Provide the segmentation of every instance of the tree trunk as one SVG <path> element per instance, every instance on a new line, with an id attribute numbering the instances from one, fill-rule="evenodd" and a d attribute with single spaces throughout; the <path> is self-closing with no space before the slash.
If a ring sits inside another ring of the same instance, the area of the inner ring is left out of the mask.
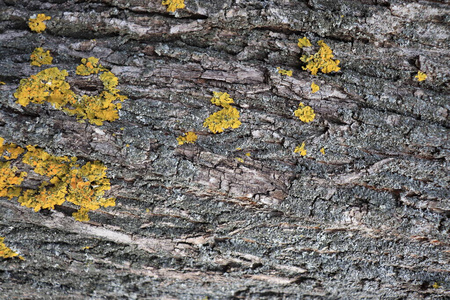
<path id="1" fill-rule="evenodd" d="M 237 0 L 185 1 L 186 7 L 171 13 L 157 0 L 26 1 L 0 0 L 0 82 L 0 137 L 19 146 L 36 145 L 55 155 L 76 156 L 81 162 L 98 160 L 106 164 L 111 186 L 108 196 L 116 197 L 116 206 L 90 211 L 90 222 L 77 222 L 71 215 L 76 208 L 70 203 L 37 212 L 5 197 L 0 200 L 0 236 L 5 236 L 5 244 L 26 258 L 0 260 L 0 294 L 2 299 L 328 299 L 442 299 L 450 297 L 449 232 L 450 225 L 449 178 L 449 6 L 447 1 L 353 0 Z M 21 80 L 46 68 L 30 66 L 30 53 L 38 46 L 51 51 L 54 66 L 69 71 L 68 81 L 75 92 L 96 92 L 102 89 L 98 76 L 85 77 L 74 75 L 81 58 L 96 57 L 119 78 L 120 93 L 127 95 L 118 120 L 98 126 L 77 119 L 45 103 L 20 106 L 13 95 Z M 214 92 L 227 92 L 234 100 L 242 126 L 214 134 L 202 125 L 208 116 L 221 109 L 210 102 Z M 313 77 L 299 57 L 317 52 L 319 39 L 329 45 L 342 70 Z M 40 12 L 52 17 L 43 33 L 32 32 L 27 25 L 29 17 Z M 306 124 L 293 115 L 300 102 L 314 109 L 315 120 Z M 195 143 L 178 145 L 176 138 L 191 130 L 199 136 Z M 298 48 L 297 41 L 306 35 L 313 45 L 308 48 Z M 294 152 L 295 148 L 305 142 L 306 156 Z M 429 76 L 420 83 L 415 77 L 419 70 Z M 277 68 L 294 71 L 292 76 L 279 74 Z M 317 93 L 311 93 L 312 81 L 321 87 Z"/>

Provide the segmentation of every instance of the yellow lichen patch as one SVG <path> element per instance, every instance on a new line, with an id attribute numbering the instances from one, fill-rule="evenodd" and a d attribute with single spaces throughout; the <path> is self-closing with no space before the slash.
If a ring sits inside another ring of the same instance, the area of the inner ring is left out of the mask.
<path id="1" fill-rule="evenodd" d="M 93 74 L 99 74 L 97 73 L 104 71 L 108 71 L 100 64 L 99 63 L 99 59 L 94 57 L 89 57 L 88 59 L 84 58 L 81 60 L 81 64 L 77 66 L 76 70 L 76 74 L 85 76 Z"/>
<path id="2" fill-rule="evenodd" d="M 320 150 L 320 151 L 324 156 L 325 152 L 325 149 L 322 147 Z"/>
<path id="3" fill-rule="evenodd" d="M 313 93 L 317 93 L 315 92 L 319 91 L 319 86 L 313 82 L 311 84 L 311 92 Z"/>
<path id="4" fill-rule="evenodd" d="M 178 9 L 182 9 L 185 8 L 184 0 L 163 0 L 162 3 L 162 5 L 167 5 L 167 11 L 170 12 L 175 12 L 177 8 Z"/>
<path id="5" fill-rule="evenodd" d="M 237 128 L 242 124 L 239 120 L 239 113 L 236 108 L 230 106 L 219 111 L 209 116 L 204 122 L 203 126 L 209 128 L 209 130 L 215 134 L 223 132 L 226 128 L 233 128 L 233 129 Z"/>
<path id="6" fill-rule="evenodd" d="M 303 142 L 303 143 L 295 148 L 294 153 L 298 153 L 302 156 L 306 156 L 307 152 L 305 148 L 305 142 Z"/>
<path id="7" fill-rule="evenodd" d="M 87 119 L 93 124 L 98 125 L 102 125 L 104 121 L 113 121 L 119 118 L 118 111 L 121 107 L 121 103 L 128 97 L 119 94 L 120 90 L 117 89 L 118 79 L 112 72 L 106 70 L 98 63 L 98 59 L 92 57 L 88 59 L 83 59 L 83 69 L 78 73 L 90 75 L 101 71 L 100 80 L 102 81 L 104 88 L 102 92 L 95 96 L 85 95 L 76 95 L 70 88 L 70 84 L 64 79 L 69 75 L 66 70 L 60 70 L 56 67 L 46 69 L 27 79 L 22 79 L 19 86 L 14 94 L 17 99 L 17 103 L 23 106 L 27 106 L 30 102 L 40 104 L 47 102 L 71 115 L 75 115 L 80 119 Z"/>
<path id="8" fill-rule="evenodd" d="M 18 202 L 27 207 L 32 208 L 36 211 L 43 209 L 53 209 L 55 205 L 61 205 L 66 201 L 70 202 L 80 207 L 78 211 L 72 215 L 79 221 L 85 221 L 89 220 L 87 213 L 100 207 L 106 207 L 115 205 L 115 198 L 109 198 L 107 199 L 103 197 L 105 192 L 110 189 L 110 183 L 106 176 L 106 168 L 101 162 L 89 162 L 82 166 L 78 164 L 76 157 L 59 156 L 55 156 L 35 146 L 28 145 L 25 153 L 22 158 L 22 162 L 32 167 L 35 173 L 46 177 L 37 189 L 28 189 L 23 191 L 19 186 L 23 181 L 27 173 L 23 172 L 17 175 L 18 171 L 17 167 L 11 167 L 9 162 L 0 162 L 0 197 L 7 197 L 11 199 L 18 196 Z M 5 149 L 14 148 L 14 144 L 10 144 L 4 145 L 4 139 L 0 137 L 0 147 Z"/>
<path id="9" fill-rule="evenodd" d="M 315 116 L 314 110 L 309 106 L 306 106 L 302 103 L 300 103 L 298 109 L 294 111 L 295 116 L 296 116 L 303 122 L 308 123 L 314 120 Z"/>
<path id="10" fill-rule="evenodd" d="M 238 162 L 243 163 L 244 163 L 244 160 L 242 158 L 238 157 L 235 158 Z"/>
<path id="11" fill-rule="evenodd" d="M 277 66 L 278 73 L 282 75 L 292 76 L 293 72 L 292 70 L 285 70 L 278 67 Z"/>
<path id="12" fill-rule="evenodd" d="M 40 66 L 52 63 L 53 57 L 51 57 L 50 52 L 49 50 L 45 51 L 43 50 L 45 49 L 38 47 L 40 48 L 35 48 L 30 57 L 31 61 L 31 63 L 30 64 L 34 66 Z"/>
<path id="13" fill-rule="evenodd" d="M 11 160 L 15 159 L 21 154 L 24 152 L 24 149 L 17 145 L 13 143 L 8 144 L 4 144 L 4 139 L 0 137 L 0 157 L 2 157 L 7 160 Z"/>
<path id="14" fill-rule="evenodd" d="M 185 143 L 193 143 L 197 140 L 198 136 L 193 132 L 188 132 L 183 136 L 181 136 L 177 137 L 177 141 L 179 145 L 183 145 Z"/>
<path id="15" fill-rule="evenodd" d="M 81 207 L 77 212 L 73 214 L 74 218 L 79 221 L 89 221 L 88 213 L 91 210 L 95 210 L 101 207 L 115 206 L 115 198 L 103 198 L 105 191 L 110 190 L 110 184 L 109 179 L 106 178 L 106 168 L 101 162 L 88 162 L 83 166 L 75 165 L 72 169 L 69 177 L 68 194 L 66 198 L 67 201 L 79 206 Z"/>
<path id="16" fill-rule="evenodd" d="M 321 40 L 317 42 L 320 47 L 319 51 L 313 55 L 304 55 L 299 59 L 307 64 L 303 67 L 301 67 L 305 70 L 309 70 L 312 75 L 316 75 L 319 69 L 324 73 L 329 73 L 334 71 L 336 72 L 340 70 L 340 67 L 337 65 L 341 62 L 338 60 L 333 60 L 334 56 L 331 49 L 327 44 Z"/>
<path id="17" fill-rule="evenodd" d="M 302 39 L 298 39 L 298 47 L 302 48 L 304 47 L 308 47 L 312 46 L 312 45 L 308 38 L 304 37 Z"/>
<path id="18" fill-rule="evenodd" d="M 4 258 L 8 258 L 17 257 L 22 260 L 24 260 L 24 258 L 23 257 L 18 255 L 19 254 L 15 252 L 8 247 L 4 244 L 4 237 L 0 237 L 0 257 Z"/>
<path id="19" fill-rule="evenodd" d="M 214 92 L 214 95 L 211 101 L 214 104 L 223 107 L 223 109 L 211 115 L 207 118 L 203 124 L 203 126 L 209 128 L 210 131 L 214 133 L 219 133 L 224 131 L 224 129 L 230 128 L 234 129 L 240 127 L 241 123 L 239 119 L 240 116 L 238 110 L 230 105 L 235 102 L 231 99 L 229 94 L 220 92 Z"/>
<path id="20" fill-rule="evenodd" d="M 228 93 L 220 92 L 213 92 L 213 97 L 211 100 L 212 103 L 218 106 L 226 107 L 230 107 L 230 104 L 234 103 L 234 101 L 230 96 Z"/>
<path id="21" fill-rule="evenodd" d="M 17 175 L 18 168 L 10 166 L 10 162 L 0 162 L 0 197 L 7 197 L 11 199 L 19 196 L 21 192 L 21 187 L 17 187 L 23 182 L 24 178 L 27 174 L 26 172 L 22 172 Z"/>
<path id="22" fill-rule="evenodd" d="M 30 78 L 22 79 L 19 86 L 13 96 L 18 99 L 17 103 L 23 106 L 27 106 L 30 102 L 34 103 L 41 104 L 47 101 L 54 105 L 57 108 L 63 107 L 66 103 L 74 101 L 74 94 L 70 89 L 70 84 L 64 80 L 68 76 L 68 72 L 65 70 L 60 71 L 58 68 L 54 67 L 43 70 L 35 75 L 31 75 Z"/>
<path id="23" fill-rule="evenodd" d="M 51 18 L 51 17 L 44 14 L 38 14 L 36 17 L 32 18 L 29 19 L 29 23 L 28 24 L 30 29 L 35 32 L 39 33 L 43 32 L 46 28 L 44 21 L 52 19 Z"/>
<path id="24" fill-rule="evenodd" d="M 246 156 L 249 157 L 252 155 L 249 153 L 245 153 Z"/>
<path id="25" fill-rule="evenodd" d="M 420 71 L 418 71 L 418 73 L 415 77 L 418 81 L 422 81 L 426 80 L 427 76 L 426 74 Z"/>
<path id="26" fill-rule="evenodd" d="M 5 82 L 0 82 L 0 85 L 5 85 Z"/>

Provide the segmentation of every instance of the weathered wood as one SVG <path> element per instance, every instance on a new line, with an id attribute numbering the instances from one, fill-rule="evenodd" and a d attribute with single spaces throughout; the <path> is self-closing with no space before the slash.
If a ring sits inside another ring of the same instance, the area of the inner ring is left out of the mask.
<path id="1" fill-rule="evenodd" d="M 74 207 L 65 204 L 52 211 L 34 211 L 8 199 L 0 199 L 0 237 L 27 260 L 0 260 L 0 298 L 37 299 L 85 298 L 178 299 L 292 299 L 443 299 L 450 296 L 449 233 L 450 224 L 449 177 L 449 6 L 447 1 L 344 0 L 186 1 L 186 8 L 169 14 L 160 1 L 138 0 L 59 1 L 0 1 L 0 81 L 7 83 L 0 86 L 0 136 L 19 145 L 35 144 L 54 154 L 76 156 L 81 160 L 99 160 L 107 165 L 112 187 L 110 195 L 117 197 L 116 206 L 90 212 L 90 222 L 77 222 L 71 217 Z M 69 82 L 75 91 L 101 90 L 101 83 L 74 75 L 82 57 L 95 56 L 119 78 L 121 92 L 129 97 L 123 104 L 119 120 L 99 126 L 81 122 L 47 105 L 33 104 L 23 108 L 12 97 L 21 79 L 43 70 L 29 65 L 29 55 L 36 46 L 51 50 L 55 66 L 70 71 Z M 312 75 L 301 68 L 298 38 L 309 37 L 315 47 L 321 38 L 331 47 L 342 68 L 338 73 Z M 219 109 L 209 102 L 213 91 L 229 92 L 241 115 L 242 127 L 214 135 L 201 126 L 205 118 Z M 37 34 L 27 28 L 28 17 L 39 12 L 50 16 L 45 33 Z M 317 118 L 311 123 L 302 123 L 293 113 L 300 101 L 314 108 Z M 177 145 L 176 137 L 193 130 L 200 136 L 196 144 Z M 304 158 L 292 150 L 304 140 L 308 154 Z M 420 84 L 414 77 L 419 69 L 429 76 Z M 292 77 L 277 74 L 277 67 L 294 71 Z M 309 92 L 312 80 L 320 86 L 318 94 Z"/>

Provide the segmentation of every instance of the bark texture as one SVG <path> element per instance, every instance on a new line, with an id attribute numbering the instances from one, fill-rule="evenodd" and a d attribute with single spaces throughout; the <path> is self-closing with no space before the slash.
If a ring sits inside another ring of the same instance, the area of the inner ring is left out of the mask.
<path id="1" fill-rule="evenodd" d="M 71 217 L 74 207 L 66 205 L 36 213 L 13 200 L 0 199 L 0 234 L 8 245 L 27 259 L 0 260 L 0 299 L 322 299 L 446 299 L 450 298 L 449 195 L 449 77 L 450 61 L 449 38 L 450 9 L 447 1 L 329 0 L 213 0 L 209 1 L 185 0 L 186 8 L 169 14 L 159 0 L 35 1 L 0 0 L 0 82 L 0 136 L 19 145 L 38 145 L 53 154 L 75 156 L 84 161 L 99 160 L 106 164 L 117 206 L 90 212 L 90 222 L 77 222 Z M 129 97 L 120 112 L 120 120 L 99 126 L 81 122 L 48 105 L 19 106 L 13 96 L 21 78 L 26 78 L 42 69 L 30 66 L 29 55 L 36 46 L 51 50 L 54 66 L 70 71 L 69 83 L 77 90 L 101 91 L 101 82 L 74 75 L 81 58 L 93 56 L 119 77 L 120 90 Z M 332 49 L 342 68 L 338 73 L 313 76 L 301 68 L 300 56 L 306 52 L 296 45 L 301 37 L 308 36 L 317 50 L 317 40 L 324 40 Z M 202 126 L 204 119 L 219 109 L 209 102 L 213 91 L 229 92 L 241 115 L 242 127 L 214 135 Z M 27 25 L 29 16 L 42 12 L 52 17 L 42 35 L 30 31 Z M 293 113 L 300 101 L 316 110 L 316 120 L 303 124 Z M 200 136 L 196 144 L 177 145 L 176 137 L 193 130 Z M 292 150 L 304 141 L 308 153 L 304 158 Z M 419 69 L 429 76 L 423 83 L 413 79 Z M 293 71 L 293 77 L 277 74 L 277 67 Z M 309 91 L 312 80 L 321 87 L 315 95 Z"/>

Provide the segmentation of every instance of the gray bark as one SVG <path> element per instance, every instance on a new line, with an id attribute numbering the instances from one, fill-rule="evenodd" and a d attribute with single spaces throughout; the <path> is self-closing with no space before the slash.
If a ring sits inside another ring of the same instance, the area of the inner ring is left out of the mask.
<path id="1" fill-rule="evenodd" d="M 449 150 L 449 6 L 447 1 L 328 0 L 208 1 L 185 0 L 186 8 L 169 14 L 159 1 L 140 0 L 44 1 L 0 0 L 0 81 L 7 83 L 0 86 L 0 136 L 22 146 L 34 144 L 53 154 L 75 156 L 84 161 L 99 160 L 106 164 L 117 206 L 90 212 L 90 222 L 77 222 L 71 217 L 74 207 L 64 204 L 54 210 L 35 212 L 14 200 L 0 199 L 0 235 L 11 248 L 19 252 L 26 260 L 10 259 L 0 261 L 0 294 L 2 299 L 241 299 L 438 299 L 450 297 L 449 233 L 450 217 L 448 158 Z M 55 66 L 69 71 L 73 89 L 101 89 L 101 84 L 74 75 L 81 58 L 95 56 L 119 78 L 120 90 L 130 98 L 124 102 L 119 120 L 99 126 L 81 122 L 47 105 L 18 106 L 13 95 L 20 81 L 42 69 L 29 66 L 30 51 L 41 46 L 52 51 Z M 301 68 L 298 38 L 309 37 L 315 49 L 322 38 L 332 49 L 342 68 L 338 73 L 312 75 Z M 209 102 L 213 91 L 229 92 L 241 115 L 242 127 L 214 135 L 201 125 L 207 116 L 219 109 Z M 50 16 L 45 33 L 37 34 L 27 28 L 28 17 L 39 12 Z M 307 125 L 293 115 L 300 101 L 314 108 L 317 118 Z M 196 144 L 177 145 L 176 137 L 193 130 L 200 136 Z M 304 140 L 308 153 L 306 158 L 292 152 Z M 293 77 L 278 75 L 276 67 L 293 70 Z M 419 69 L 429 76 L 420 84 L 414 77 Z M 312 80 L 320 86 L 318 94 L 309 92 Z"/>

